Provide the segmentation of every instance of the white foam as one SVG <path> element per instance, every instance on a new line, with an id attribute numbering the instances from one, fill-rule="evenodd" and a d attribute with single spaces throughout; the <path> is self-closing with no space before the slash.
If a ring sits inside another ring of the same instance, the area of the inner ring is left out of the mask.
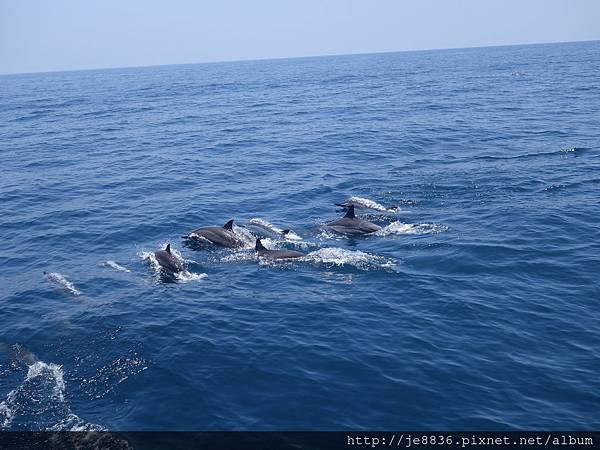
<path id="1" fill-rule="evenodd" d="M 310 253 L 300 259 L 320 264 L 329 264 L 337 266 L 342 266 L 349 265 L 363 270 L 367 270 L 375 268 L 395 270 L 396 264 L 394 261 L 380 256 L 373 255 L 357 250 L 353 251 L 341 248 L 333 247 L 335 248 L 324 248 Z"/>
<path id="2" fill-rule="evenodd" d="M 234 224 L 233 226 L 233 230 L 237 237 L 241 239 L 244 243 L 244 247 L 250 248 L 254 248 L 256 238 L 252 234 L 250 231 L 243 227 L 240 227 Z"/>
<path id="3" fill-rule="evenodd" d="M 14 419 L 14 411 L 8 407 L 8 403 L 12 402 L 12 398 L 13 390 L 8 395 L 6 400 L 0 403 L 0 430 L 7 429 L 10 425 Z"/>
<path id="4" fill-rule="evenodd" d="M 237 249 L 225 255 L 220 258 L 220 262 L 227 263 L 248 261 L 257 260 L 256 254 L 253 249 L 251 252 L 248 247 L 242 249 Z"/>
<path id="5" fill-rule="evenodd" d="M 77 296 L 81 295 L 81 291 L 80 291 L 69 281 L 61 274 L 55 272 L 45 273 L 45 278 L 49 281 L 58 285 L 64 288 L 72 294 Z"/>
<path id="6" fill-rule="evenodd" d="M 443 232 L 448 230 L 448 227 L 442 225 L 430 224 L 426 223 L 420 224 L 408 224 L 397 221 L 386 226 L 373 234 L 379 236 L 386 236 L 396 234 L 430 234 Z"/>
<path id="7" fill-rule="evenodd" d="M 208 278 L 208 275 L 205 273 L 201 273 L 199 274 L 191 272 L 186 270 L 186 271 L 176 273 L 175 276 L 178 281 L 185 282 L 189 282 L 202 280 Z"/>
<path id="8" fill-rule="evenodd" d="M 115 269 L 115 270 L 124 272 L 128 273 L 132 272 L 130 270 L 112 260 L 109 260 L 104 263 L 105 266 Z"/>
<path id="9" fill-rule="evenodd" d="M 25 420 L 32 421 L 32 426 L 40 426 L 46 430 L 57 431 L 106 430 L 99 425 L 87 423 L 72 412 L 69 405 L 65 399 L 66 388 L 62 366 L 51 363 L 47 364 L 41 360 L 28 365 L 28 370 L 25 380 L 16 388 L 10 391 L 5 400 L 0 403 L 0 429 L 9 429 L 16 417 L 23 416 Z"/>
<path id="10" fill-rule="evenodd" d="M 151 265 L 155 273 L 159 273 L 161 267 L 156 258 L 154 252 L 140 251 L 139 253 L 138 251 L 138 256 L 142 259 L 148 261 Z"/>
<path id="11" fill-rule="evenodd" d="M 60 401 L 64 401 L 65 384 L 64 379 L 64 373 L 61 366 L 52 363 L 48 364 L 41 361 L 38 361 L 28 366 L 28 373 L 26 379 L 28 381 L 38 377 L 48 376 L 50 380 L 54 382 L 53 393 L 53 397 L 57 398 Z"/>
<path id="12" fill-rule="evenodd" d="M 352 196 L 345 202 L 349 204 L 353 204 L 356 206 L 360 206 L 366 208 L 383 212 L 397 213 L 400 209 L 389 209 L 382 205 L 372 200 L 365 198 L 354 196 Z"/>

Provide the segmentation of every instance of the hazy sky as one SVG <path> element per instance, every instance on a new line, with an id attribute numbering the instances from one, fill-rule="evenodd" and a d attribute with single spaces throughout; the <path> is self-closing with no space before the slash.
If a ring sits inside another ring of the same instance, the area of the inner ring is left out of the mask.
<path id="1" fill-rule="evenodd" d="M 541 42 L 552 42 L 600 39 L 600 0 L 295 0 L 162 0 L 0 0 L 0 73 L 26 72 L 184 63 L 247 59 L 461 47 Z"/>

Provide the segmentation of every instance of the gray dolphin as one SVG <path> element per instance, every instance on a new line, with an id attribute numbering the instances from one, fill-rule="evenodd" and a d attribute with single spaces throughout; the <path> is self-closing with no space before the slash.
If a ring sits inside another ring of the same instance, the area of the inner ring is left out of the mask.
<path id="1" fill-rule="evenodd" d="M 305 254 L 297 251 L 291 250 L 271 250 L 264 247 L 262 243 L 260 238 L 257 238 L 255 246 L 255 250 L 259 257 L 263 257 L 273 259 L 284 259 L 299 258 L 305 256 Z"/>
<path id="2" fill-rule="evenodd" d="M 382 229 L 377 225 L 362 219 L 356 217 L 353 204 L 351 204 L 348 209 L 344 217 L 335 221 L 326 224 L 326 228 L 338 233 L 346 235 L 363 235 L 372 233 Z"/>
<path id="3" fill-rule="evenodd" d="M 210 227 L 202 227 L 194 230 L 186 236 L 183 236 L 183 238 L 195 240 L 200 242 L 204 240 L 208 241 L 213 244 L 231 248 L 240 247 L 244 246 L 244 242 L 233 230 L 233 220 L 229 220 L 226 224 L 221 227 L 214 226 Z"/>
<path id="4" fill-rule="evenodd" d="M 260 223 L 250 223 L 245 226 L 255 237 L 262 238 L 278 239 L 286 236 L 291 231 L 288 229 L 278 231 L 271 229 L 265 225 Z"/>
<path id="5" fill-rule="evenodd" d="M 176 273 L 185 271 L 185 269 L 182 263 L 171 251 L 170 244 L 168 244 L 164 250 L 160 250 L 154 253 L 156 259 L 162 268 L 170 272 Z"/>

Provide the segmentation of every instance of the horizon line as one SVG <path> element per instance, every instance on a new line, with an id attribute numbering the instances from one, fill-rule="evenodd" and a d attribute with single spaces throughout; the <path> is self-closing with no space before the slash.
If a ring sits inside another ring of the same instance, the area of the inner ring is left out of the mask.
<path id="1" fill-rule="evenodd" d="M 482 48 L 489 48 L 506 47 L 566 44 L 600 42 L 600 39 L 584 39 L 586 40 L 563 41 L 550 41 L 525 43 L 497 44 L 476 46 L 454 47 L 428 48 L 420 49 L 381 51 L 374 51 L 351 53 L 339 53 L 312 55 L 296 56 L 269 57 L 234 59 L 214 60 L 195 62 L 173 63 L 121 66 L 114 66 L 73 69 L 66 69 L 0 73 L 0 77 L 5 76 L 12 76 L 42 74 L 48 74 L 72 72 L 99 71 L 110 70 L 133 69 L 192 65 L 217 64 L 262 61 L 272 61 L 294 59 L 301 59 L 350 56 L 372 55 L 402 53 L 425 52 L 451 50 L 462 50 Z"/>

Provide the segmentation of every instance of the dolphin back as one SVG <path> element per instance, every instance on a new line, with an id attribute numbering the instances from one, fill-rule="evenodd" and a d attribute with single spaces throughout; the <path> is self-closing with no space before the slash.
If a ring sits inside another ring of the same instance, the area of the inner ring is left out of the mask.
<path id="1" fill-rule="evenodd" d="M 185 270 L 185 269 L 181 261 L 173 254 L 169 251 L 165 250 L 162 250 L 155 252 L 155 257 L 160 266 L 164 269 L 168 271 L 175 272 L 180 272 Z"/>

